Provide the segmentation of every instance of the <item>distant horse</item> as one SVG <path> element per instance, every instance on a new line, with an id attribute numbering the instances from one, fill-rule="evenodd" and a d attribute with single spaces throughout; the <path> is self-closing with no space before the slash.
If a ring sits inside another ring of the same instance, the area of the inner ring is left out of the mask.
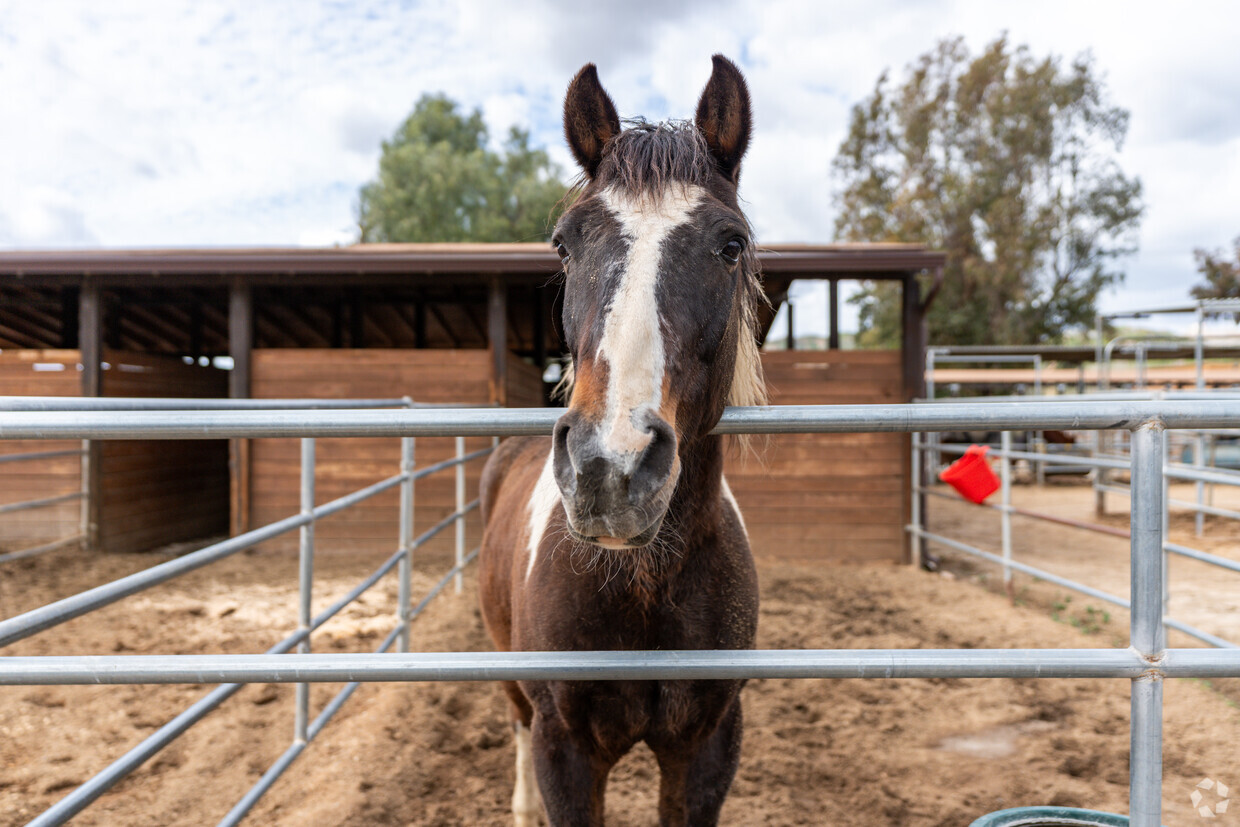
<path id="1" fill-rule="evenodd" d="M 754 647 L 759 593 L 744 523 L 722 473 L 724 446 L 711 433 L 727 404 L 762 404 L 764 387 L 754 330 L 757 304 L 763 300 L 749 226 L 737 203 L 737 181 L 752 127 L 746 82 L 734 63 L 717 54 L 693 122 L 636 123 L 625 130 L 591 63 L 569 85 L 563 116 L 567 141 L 584 174 L 579 196 L 559 221 L 552 242 L 564 264 L 563 328 L 572 359 L 571 396 L 551 438 L 510 439 L 490 458 L 482 478 L 481 606 L 488 631 L 501 651 L 750 649 Z M 552 825 L 602 825 L 605 787 L 610 768 L 640 740 L 649 745 L 660 767 L 659 817 L 662 825 L 714 825 L 738 765 L 742 733 L 741 680 L 523 681 L 503 684 L 513 706 L 517 760 L 513 810 L 517 826 L 536 825 L 543 807 Z"/>

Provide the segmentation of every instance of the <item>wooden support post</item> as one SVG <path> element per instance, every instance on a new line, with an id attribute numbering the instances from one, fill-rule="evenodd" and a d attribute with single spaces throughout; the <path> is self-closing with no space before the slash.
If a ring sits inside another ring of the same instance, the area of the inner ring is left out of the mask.
<path id="1" fill-rule="evenodd" d="M 828 283 L 829 289 L 829 323 L 828 348 L 832 350 L 840 350 L 839 323 L 839 304 L 838 279 L 830 279 Z"/>
<path id="2" fill-rule="evenodd" d="M 924 373 L 926 342 L 926 329 L 923 309 L 920 300 L 920 286 L 914 274 L 910 273 L 903 281 L 902 302 L 902 355 L 905 401 L 925 396 Z"/>
<path id="3" fill-rule="evenodd" d="M 905 402 L 925 396 L 924 371 L 926 343 L 926 329 L 919 284 L 914 273 L 908 273 L 903 281 L 902 298 L 902 367 Z M 911 438 L 906 437 L 904 443 L 908 459 L 904 466 L 906 504 L 904 517 L 906 521 L 911 517 L 909 513 L 912 478 L 911 457 Z M 905 538 L 905 562 L 912 562 L 913 551 L 907 532 Z M 921 494 L 919 513 L 926 515 L 925 495 Z"/>
<path id="4" fill-rule="evenodd" d="M 787 315 L 787 329 L 786 350 L 796 350 L 794 324 L 794 306 L 789 295 L 786 301 Z"/>
<path id="5" fill-rule="evenodd" d="M 492 367 L 489 385 L 491 403 L 501 406 L 507 406 L 507 303 L 506 287 L 499 278 L 492 278 L 489 284 L 487 321 L 488 343 L 491 356 Z"/>
<path id="6" fill-rule="evenodd" d="M 82 367 L 80 392 L 82 397 L 99 397 L 102 391 L 102 297 L 98 282 L 88 277 L 83 279 L 79 296 L 77 337 Z M 89 550 L 97 550 L 99 546 L 99 531 L 101 511 L 101 465 L 102 443 L 96 439 L 84 443 L 85 453 L 83 459 L 83 482 L 84 506 L 82 524 L 85 546 Z"/>
<path id="7" fill-rule="evenodd" d="M 251 391 L 251 359 L 253 344 L 253 298 L 250 286 L 240 277 L 234 277 L 229 287 L 229 351 L 233 364 L 229 377 L 229 398 L 240 399 L 249 398 Z M 232 532 L 235 536 L 248 530 L 250 519 L 250 445 L 247 439 L 232 439 L 230 443 L 230 507 Z"/>

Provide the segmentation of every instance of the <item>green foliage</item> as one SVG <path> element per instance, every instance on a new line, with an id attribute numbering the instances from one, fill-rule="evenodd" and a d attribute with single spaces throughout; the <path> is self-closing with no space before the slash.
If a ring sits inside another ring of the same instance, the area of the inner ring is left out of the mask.
<path id="1" fill-rule="evenodd" d="M 1012 48 L 1002 36 L 973 59 L 961 39 L 946 40 L 916 61 L 902 85 L 893 85 L 884 72 L 870 98 L 854 107 L 849 130 L 832 165 L 844 188 L 838 198 L 837 238 L 844 241 L 917 242 L 947 253 L 944 284 L 928 319 L 933 344 L 1028 344 L 1060 341 L 1069 329 L 1091 324 L 1099 291 L 1123 278 L 1115 261 L 1135 250 L 1135 235 L 1143 209 L 1140 181 L 1123 175 L 1114 157 L 1127 131 L 1128 113 L 1105 102 L 1105 90 L 1088 55 L 1063 68 L 1057 58 L 1035 59 L 1025 47 Z M 862 341 L 869 345 L 895 345 L 901 336 L 899 286 L 878 281 L 852 299 L 860 306 Z"/>
<path id="2" fill-rule="evenodd" d="M 500 153 L 488 149 L 488 130 L 478 109 L 464 116 L 453 101 L 442 95 L 424 95 L 391 140 L 383 143 L 377 178 L 361 188 L 358 220 L 362 242 L 502 242 L 547 240 L 558 216 L 567 187 L 560 179 L 561 172 L 544 150 L 530 147 L 528 132 L 513 127 Z"/>
<path id="3" fill-rule="evenodd" d="M 1240 236 L 1233 240 L 1234 250 L 1234 260 L 1228 260 L 1224 251 L 1210 251 L 1197 248 L 1194 253 L 1198 271 L 1205 277 L 1205 282 L 1194 286 L 1190 293 L 1198 299 L 1240 298 Z"/>

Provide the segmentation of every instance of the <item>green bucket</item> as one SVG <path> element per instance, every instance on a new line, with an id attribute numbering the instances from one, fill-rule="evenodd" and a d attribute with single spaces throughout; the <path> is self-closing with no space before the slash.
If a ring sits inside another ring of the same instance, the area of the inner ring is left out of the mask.
<path id="1" fill-rule="evenodd" d="M 1052 807 L 1021 807 L 999 811 L 985 815 L 973 822 L 969 827 L 1128 827 L 1130 819 L 1126 816 L 1076 808 Z"/>

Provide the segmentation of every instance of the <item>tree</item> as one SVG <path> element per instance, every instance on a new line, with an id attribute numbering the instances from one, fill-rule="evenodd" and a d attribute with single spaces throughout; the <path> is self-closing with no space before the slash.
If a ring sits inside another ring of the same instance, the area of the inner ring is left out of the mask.
<path id="1" fill-rule="evenodd" d="M 478 109 L 467 116 L 458 112 L 456 104 L 443 95 L 424 95 L 390 141 L 383 142 L 377 178 L 361 188 L 358 213 L 361 242 L 531 241 L 548 239 L 567 188 L 545 150 L 530 147 L 528 132 L 512 127 L 500 153 L 488 148 L 488 129 Z"/>
<path id="2" fill-rule="evenodd" d="M 1143 209 L 1140 181 L 1123 175 L 1115 159 L 1127 129 L 1128 113 L 1106 102 L 1104 86 L 1087 54 L 1063 69 L 1055 56 L 1036 60 L 1024 46 L 1012 49 L 1002 36 L 973 59 L 961 38 L 944 41 L 912 65 L 904 82 L 894 87 L 884 72 L 870 97 L 853 108 L 849 130 L 832 167 L 842 185 L 835 231 L 840 240 L 918 242 L 947 253 L 943 287 L 929 314 L 931 342 L 943 344 L 1030 344 L 1059 341 L 1067 329 L 1091 324 L 1099 291 L 1123 278 L 1116 261 L 1135 250 L 1135 235 Z M 853 301 L 860 305 L 861 340 L 874 344 L 895 344 L 900 334 L 899 287 L 883 282 L 868 284 Z"/>
<path id="3" fill-rule="evenodd" d="M 1198 270 L 1205 278 L 1205 282 L 1191 287 L 1191 293 L 1195 298 L 1202 299 L 1240 298 L 1240 235 L 1233 241 L 1235 260 L 1228 260 L 1224 251 L 1213 252 L 1203 249 L 1193 250 Z"/>

